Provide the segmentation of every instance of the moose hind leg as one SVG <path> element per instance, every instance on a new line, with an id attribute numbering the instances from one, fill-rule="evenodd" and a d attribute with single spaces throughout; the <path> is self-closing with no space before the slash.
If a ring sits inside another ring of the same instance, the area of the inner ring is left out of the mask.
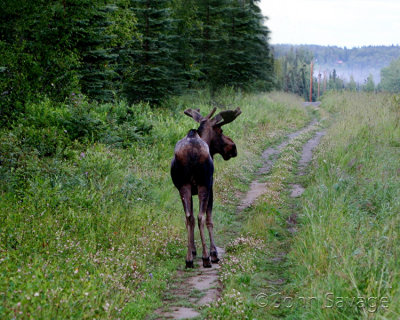
<path id="1" fill-rule="evenodd" d="M 179 190 L 186 217 L 186 224 L 188 239 L 187 238 L 188 243 L 187 245 L 188 247 L 186 259 L 186 268 L 194 268 L 193 259 L 193 250 L 194 250 L 192 246 L 194 242 L 194 221 L 192 201 L 191 188 L 190 186 L 184 186 Z"/>
<path id="2" fill-rule="evenodd" d="M 191 248 L 193 257 L 196 257 L 197 254 L 196 249 L 194 238 L 195 221 L 193 213 L 193 202 L 191 197 L 191 211 L 190 226 L 190 231 L 191 235 L 190 236 Z"/>
<path id="3" fill-rule="evenodd" d="M 203 267 L 208 268 L 212 267 L 211 266 L 210 258 L 207 251 L 207 248 L 205 240 L 204 231 L 206 216 L 205 216 L 207 208 L 208 202 L 208 197 L 209 193 L 206 187 L 199 187 L 198 189 L 199 203 L 199 210 L 198 223 L 200 231 L 200 235 L 202 244 L 202 253 Z"/>
<path id="4" fill-rule="evenodd" d="M 210 242 L 210 250 L 211 262 L 213 263 L 217 263 L 219 262 L 218 253 L 214 242 L 213 231 L 212 211 L 213 203 L 213 192 L 211 188 L 209 195 L 206 217 L 206 223 L 209 234 Z"/>

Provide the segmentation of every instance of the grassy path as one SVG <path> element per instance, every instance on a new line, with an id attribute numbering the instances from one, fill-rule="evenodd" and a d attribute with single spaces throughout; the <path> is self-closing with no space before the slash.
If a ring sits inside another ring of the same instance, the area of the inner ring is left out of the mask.
<path id="1" fill-rule="evenodd" d="M 201 267 L 201 261 L 198 257 L 196 270 L 179 270 L 172 284 L 167 288 L 167 292 L 164 296 L 164 305 L 150 318 L 163 319 L 187 319 L 208 317 L 212 319 L 215 317 L 206 310 L 209 306 L 212 311 L 214 303 L 220 298 L 223 291 L 223 286 L 221 280 L 221 266 L 214 264 L 212 269 L 205 269 Z M 281 161 L 281 152 L 290 145 L 298 141 L 302 141 L 311 134 L 314 133 L 318 125 L 317 119 L 314 119 L 306 126 L 298 130 L 287 135 L 282 142 L 277 145 L 267 148 L 262 154 L 262 162 L 247 192 L 239 201 L 236 211 L 236 219 L 239 223 L 229 234 L 225 239 L 224 248 L 218 248 L 222 258 L 221 264 L 224 267 L 224 260 L 225 248 L 238 239 L 241 239 L 241 234 L 240 221 L 243 221 L 243 212 L 250 208 L 257 199 L 270 191 L 268 183 L 265 179 L 269 177 L 272 169 L 279 166 Z M 311 153 L 318 143 L 322 134 L 319 132 L 305 144 L 299 162 L 302 166 L 301 175 L 311 160 Z M 279 252 L 271 260 L 274 264 L 282 262 L 287 252 Z M 270 284 L 280 284 L 286 282 L 278 276 L 276 280 L 268 280 Z M 292 225 L 294 222 L 289 219 L 287 224 L 293 229 Z M 293 221 L 294 214 L 290 217 Z M 277 266 L 278 270 L 283 266 Z M 301 186 L 296 185 L 298 189 Z"/>
<path id="2" fill-rule="evenodd" d="M 331 126 L 326 130 L 320 128 L 327 125 L 320 120 L 284 139 L 277 140 L 274 146 L 266 149 L 253 179 L 247 183 L 251 187 L 236 203 L 233 221 L 229 228 L 222 228 L 223 247 L 226 251 L 211 285 L 196 291 L 195 287 L 187 292 L 188 296 L 194 298 L 186 307 L 186 311 L 196 311 L 190 317 L 201 319 L 399 319 L 398 263 L 399 243 L 399 156 L 398 149 L 399 125 L 398 100 L 390 96 L 343 94 L 327 96 L 321 109 L 312 106 L 308 109 L 311 114 L 325 116 L 329 110 Z M 201 305 L 200 301 L 208 289 L 218 299 L 212 303 Z M 187 313 L 163 315 L 175 319 L 189 318 Z M 186 273 L 188 282 L 193 284 L 196 278 Z M 181 294 L 181 304 L 187 303 L 185 296 Z M 177 287 L 185 280 L 180 277 Z"/>
<path id="3" fill-rule="evenodd" d="M 266 149 L 262 155 L 263 163 L 250 185 L 250 189 L 240 202 L 238 206 L 238 215 L 237 219 L 241 221 L 241 226 L 236 235 L 226 246 L 227 255 L 222 264 L 220 278 L 224 286 L 224 290 L 216 303 L 212 304 L 206 313 L 209 319 L 228 319 L 245 318 L 264 319 L 284 316 L 284 310 L 279 310 L 281 292 L 287 283 L 287 257 L 293 236 L 297 229 L 297 221 L 298 199 L 304 190 L 298 178 L 305 175 L 312 158 L 312 153 L 319 143 L 325 132 L 320 130 L 320 123 L 315 118 L 306 126 L 299 130 L 288 135 L 284 141 L 277 145 Z"/>
<path id="4" fill-rule="evenodd" d="M 205 313 L 211 319 L 399 319 L 399 221 L 399 171 L 399 98 L 387 95 L 373 95 L 345 93 L 328 95 L 324 100 L 320 112 L 330 111 L 332 124 L 326 131 L 316 127 L 303 135 L 297 137 L 281 150 L 277 160 L 267 175 L 258 181 L 265 186 L 266 192 L 241 213 L 241 235 L 226 245 L 226 254 L 221 267 L 220 278 L 224 287 L 221 297 Z M 313 156 L 315 160 L 312 167 L 309 162 Z"/>
<path id="5" fill-rule="evenodd" d="M 210 291 L 190 287 L 174 297 L 173 285 L 195 274 L 183 270 L 186 233 L 179 197 L 170 180 L 169 167 L 175 143 L 197 124 L 182 113 L 187 107 L 200 108 L 204 114 L 211 109 L 210 98 L 206 92 L 198 92 L 171 100 L 171 107 L 152 109 L 145 105 L 129 106 L 124 103 L 99 105 L 81 101 L 77 107 L 91 110 L 90 120 L 102 122 L 102 137 L 112 139 L 98 141 L 84 140 L 78 141 L 53 155 L 42 156 L 32 149 L 17 127 L 0 133 L 1 150 L 6 150 L 1 169 L 0 204 L 0 318 L 31 318 L 46 319 L 55 317 L 73 319 L 141 319 L 159 316 L 154 311 L 166 306 L 192 307 L 193 303 L 209 299 L 201 291 Z M 262 152 L 270 146 L 278 146 L 288 134 L 305 126 L 311 119 L 297 97 L 281 93 L 259 94 L 237 94 L 229 91 L 214 98 L 218 103 L 229 106 L 240 106 L 244 114 L 224 130 L 236 143 L 240 152 L 236 158 L 226 162 L 217 157 L 215 161 L 215 201 L 214 214 L 217 245 L 227 250 L 217 276 L 224 289 L 219 295 L 226 300 L 230 294 L 228 281 L 231 273 L 236 267 L 247 274 L 253 270 L 253 257 L 232 261 L 232 252 L 241 247 L 262 245 L 275 237 L 277 224 L 261 213 L 264 201 L 258 201 L 238 214 L 238 201 L 247 192 L 256 172 L 263 167 Z M 149 131 L 141 138 L 124 145 L 114 145 L 114 118 L 126 117 Z M 28 119 L 34 127 L 37 122 L 50 127 L 65 107 L 53 106 L 48 102 L 30 106 Z M 280 188 L 274 167 L 269 175 L 260 176 L 261 182 L 273 183 L 275 188 Z M 213 302 L 210 307 L 195 308 L 201 317 L 215 318 Z M 208 274 L 195 284 L 203 282 L 217 288 Z M 249 222 L 247 217 L 255 216 L 255 224 Z M 268 231 L 256 226 L 272 226 Z M 271 175 L 276 181 L 266 181 Z M 254 238 L 240 236 L 248 233 Z"/>

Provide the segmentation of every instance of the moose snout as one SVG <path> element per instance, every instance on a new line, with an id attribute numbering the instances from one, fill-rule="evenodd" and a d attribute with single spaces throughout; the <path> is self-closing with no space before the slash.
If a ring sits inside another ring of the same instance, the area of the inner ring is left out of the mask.
<path id="1" fill-rule="evenodd" d="M 227 149 L 223 155 L 222 155 L 224 160 L 229 160 L 229 159 L 237 156 L 237 150 L 235 145 L 231 146 L 229 146 L 231 147 Z"/>
<path id="2" fill-rule="evenodd" d="M 235 145 L 232 149 L 231 153 L 231 157 L 236 157 L 237 155 L 237 150 Z"/>

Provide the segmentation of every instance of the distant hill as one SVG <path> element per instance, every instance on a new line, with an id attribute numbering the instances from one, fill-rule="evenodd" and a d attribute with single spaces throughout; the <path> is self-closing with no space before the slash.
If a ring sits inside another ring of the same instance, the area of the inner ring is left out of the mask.
<path id="1" fill-rule="evenodd" d="M 352 74 L 356 82 L 363 83 L 371 72 L 373 76 L 375 84 L 380 82 L 380 73 L 381 69 L 388 66 L 391 61 L 400 57 L 400 46 L 367 46 L 349 49 L 345 47 L 343 48 L 335 46 L 303 45 L 278 44 L 273 46 L 275 58 L 285 55 L 292 50 L 304 50 L 312 52 L 314 57 L 315 63 L 314 70 L 316 77 L 320 71 L 322 74 L 326 71 L 328 74 L 336 69 L 337 75 L 344 80 L 348 81 Z"/>

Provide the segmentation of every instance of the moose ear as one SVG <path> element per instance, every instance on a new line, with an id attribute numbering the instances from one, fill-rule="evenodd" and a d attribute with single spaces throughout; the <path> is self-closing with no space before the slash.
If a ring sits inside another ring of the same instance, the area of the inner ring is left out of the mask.
<path id="1" fill-rule="evenodd" d="M 213 126 L 214 125 L 220 126 L 220 127 L 233 121 L 242 113 L 239 107 L 234 110 L 228 110 L 222 111 L 213 118 L 212 121 L 214 122 Z"/>
<path id="2" fill-rule="evenodd" d="M 196 110 L 190 109 L 186 109 L 184 112 L 184 114 L 190 117 L 192 117 L 195 121 L 199 123 L 204 119 L 202 115 L 200 114 L 199 109 L 194 109 Z"/>

